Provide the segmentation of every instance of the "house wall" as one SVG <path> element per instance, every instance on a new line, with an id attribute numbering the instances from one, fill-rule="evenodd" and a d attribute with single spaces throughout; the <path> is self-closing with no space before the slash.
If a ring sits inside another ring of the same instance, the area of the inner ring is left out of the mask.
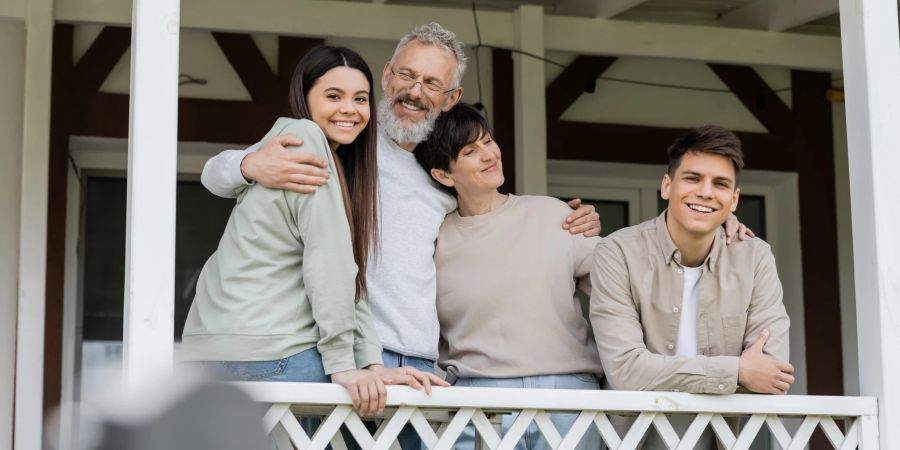
<path id="1" fill-rule="evenodd" d="M 21 152 L 22 144 L 25 32 L 23 21 L 0 21 L 0 108 L 0 448 L 12 448 L 14 378 L 18 268 Z"/>

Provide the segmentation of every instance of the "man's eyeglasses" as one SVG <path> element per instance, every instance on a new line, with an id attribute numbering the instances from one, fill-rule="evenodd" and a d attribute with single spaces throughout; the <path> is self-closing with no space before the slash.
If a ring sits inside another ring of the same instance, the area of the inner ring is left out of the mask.
<path id="1" fill-rule="evenodd" d="M 420 81 L 419 76 L 412 72 L 406 70 L 402 70 L 398 72 L 394 71 L 393 67 L 389 65 L 389 69 L 392 75 L 398 77 L 403 82 L 411 87 L 415 86 L 416 83 L 420 84 L 423 90 L 435 95 L 440 95 L 452 92 L 459 88 L 454 88 L 446 90 L 444 88 L 441 84 L 433 81 Z"/>

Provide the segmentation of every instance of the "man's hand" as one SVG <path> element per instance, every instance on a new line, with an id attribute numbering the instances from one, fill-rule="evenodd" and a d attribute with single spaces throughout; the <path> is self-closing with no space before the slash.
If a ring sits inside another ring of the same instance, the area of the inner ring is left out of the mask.
<path id="1" fill-rule="evenodd" d="M 739 241 L 742 241 L 748 238 L 754 238 L 756 237 L 753 231 L 745 225 L 741 223 L 733 213 L 730 213 L 724 225 L 726 236 L 726 244 L 731 244 L 736 234 Z"/>
<path id="2" fill-rule="evenodd" d="M 241 172 L 245 179 L 257 182 L 269 188 L 289 190 L 301 193 L 309 193 L 325 183 L 329 175 L 327 171 L 322 169 L 327 168 L 327 162 L 316 156 L 307 153 L 290 151 L 285 147 L 302 145 L 303 141 L 291 135 L 280 135 L 270 140 L 259 151 L 250 153 L 241 161 Z"/>
<path id="3" fill-rule="evenodd" d="M 568 230 L 572 235 L 583 233 L 585 237 L 599 236 L 601 230 L 601 226 L 599 214 L 595 212 L 595 207 L 592 205 L 582 205 L 581 199 L 573 199 L 567 203 L 575 211 L 568 216 L 562 226 L 564 230 Z"/>
<path id="4" fill-rule="evenodd" d="M 426 394 L 430 395 L 432 385 L 446 387 L 450 384 L 431 373 L 426 373 L 412 367 L 406 366 L 395 368 L 384 368 L 384 366 L 375 364 L 367 367 L 367 370 L 370 370 L 378 374 L 386 385 L 407 385 L 415 389 L 418 389 L 424 386 Z"/>
<path id="5" fill-rule="evenodd" d="M 755 343 L 744 351 L 740 358 L 739 367 L 738 383 L 753 392 L 775 394 L 786 394 L 790 386 L 794 381 L 794 368 L 790 363 L 782 362 L 762 352 L 769 335 L 769 330 L 764 330 Z"/>
<path id="6" fill-rule="evenodd" d="M 386 402 L 387 392 L 384 384 L 379 376 L 373 371 L 361 369 L 353 369 L 345 371 L 331 374 L 331 381 L 342 386 L 348 390 L 351 396 L 354 407 L 358 410 L 360 415 L 364 416 L 372 414 L 379 414 L 383 412 Z"/>

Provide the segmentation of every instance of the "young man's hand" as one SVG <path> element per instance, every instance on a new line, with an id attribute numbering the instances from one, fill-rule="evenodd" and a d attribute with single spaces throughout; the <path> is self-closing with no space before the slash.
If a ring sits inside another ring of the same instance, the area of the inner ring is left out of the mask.
<path id="1" fill-rule="evenodd" d="M 317 156 L 308 153 L 290 151 L 285 147 L 302 145 L 303 141 L 291 135 L 280 135 L 270 140 L 258 151 L 250 153 L 241 161 L 241 172 L 245 179 L 257 182 L 266 187 L 293 191 L 301 193 L 309 193 L 325 183 L 329 175 L 325 169 L 328 163 Z"/>
<path id="2" fill-rule="evenodd" d="M 740 357 L 738 383 L 753 392 L 775 394 L 786 394 L 794 380 L 794 369 L 792 365 L 786 362 L 782 362 L 762 352 L 769 335 L 769 331 L 765 329 L 755 343 L 744 351 Z"/>
<path id="3" fill-rule="evenodd" d="M 592 205 L 583 205 L 580 199 L 573 199 L 567 203 L 574 211 L 567 217 L 562 225 L 563 229 L 569 230 L 570 234 L 575 235 L 583 233 L 585 237 L 599 236 L 601 229 L 601 224 L 599 214 L 595 212 L 595 207 Z"/>
<path id="4" fill-rule="evenodd" d="M 358 410 L 360 415 L 364 416 L 372 414 L 379 414 L 383 412 L 386 401 L 387 393 L 383 380 L 374 372 L 369 370 L 359 369 L 354 369 L 331 374 L 331 381 L 342 386 L 348 390 L 351 396 L 354 407 Z"/>
<path id="5" fill-rule="evenodd" d="M 750 238 L 754 238 L 756 237 L 753 231 L 748 227 L 740 222 L 732 212 L 728 217 L 724 225 L 726 236 L 726 244 L 730 244 L 734 240 L 735 235 L 741 241 Z"/>
<path id="6" fill-rule="evenodd" d="M 380 376 L 385 385 L 407 385 L 415 389 L 418 389 L 424 386 L 425 392 L 430 395 L 432 385 L 446 387 L 450 384 L 431 373 L 424 372 L 409 366 L 405 366 L 397 368 L 385 368 L 384 366 L 375 364 L 367 367 L 367 370 L 371 370 Z"/>

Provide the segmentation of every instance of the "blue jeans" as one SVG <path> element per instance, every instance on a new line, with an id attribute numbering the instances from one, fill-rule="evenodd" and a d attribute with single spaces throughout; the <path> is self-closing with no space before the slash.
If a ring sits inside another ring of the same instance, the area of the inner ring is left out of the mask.
<path id="1" fill-rule="evenodd" d="M 517 378 L 459 378 L 453 386 L 460 387 L 521 388 L 558 389 L 572 389 L 595 390 L 601 388 L 594 374 L 566 374 L 558 375 L 533 376 Z M 515 450 L 544 450 L 550 448 L 536 424 L 532 422 L 520 441 L 515 446 Z M 554 413 L 549 416 L 560 435 L 564 437 L 574 423 L 577 418 L 578 414 L 574 413 Z M 602 442 L 598 431 L 592 425 L 584 435 L 576 448 L 580 450 L 596 450 L 601 448 Z M 454 446 L 455 450 L 475 450 L 475 428 L 470 425 L 462 433 Z M 518 413 L 503 415 L 501 430 L 501 437 L 506 434 L 518 416 Z"/>
<path id="2" fill-rule="evenodd" d="M 418 357 L 403 355 L 390 350 L 383 350 L 383 357 L 384 367 L 389 368 L 393 368 L 405 366 L 410 366 L 423 372 L 434 373 L 434 361 L 427 359 Z M 420 450 L 422 447 L 421 439 L 411 425 L 407 424 L 400 432 L 397 439 L 400 445 L 403 450 Z M 346 428 L 342 427 L 342 434 L 349 450 L 360 450 L 360 448 L 352 436 Z M 373 422 L 366 421 L 365 424 L 370 433 L 374 434 L 377 429 L 377 425 Z"/>
<path id="3" fill-rule="evenodd" d="M 214 377 L 227 381 L 275 381 L 298 382 L 330 382 L 330 378 L 325 374 L 320 352 L 314 347 L 283 359 L 267 361 L 206 361 L 200 363 L 203 369 Z"/>

